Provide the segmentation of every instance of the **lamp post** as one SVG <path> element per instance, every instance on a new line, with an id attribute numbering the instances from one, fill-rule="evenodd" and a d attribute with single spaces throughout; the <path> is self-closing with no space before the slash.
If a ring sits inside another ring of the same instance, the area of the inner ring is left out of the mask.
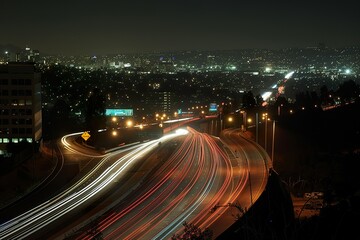
<path id="1" fill-rule="evenodd" d="M 267 151 L 267 124 L 268 120 L 267 115 L 266 113 L 265 120 L 265 142 L 264 143 L 265 147 L 265 151 Z"/>
<path id="2" fill-rule="evenodd" d="M 221 111 L 220 114 L 220 133 L 223 129 L 223 116 Z"/>
<path id="3" fill-rule="evenodd" d="M 273 120 L 273 124 L 272 139 L 272 150 L 271 157 L 273 164 L 274 162 L 274 154 L 275 138 L 275 129 L 276 125 L 275 124 L 275 120 Z"/>
<path id="4" fill-rule="evenodd" d="M 233 119 L 230 115 L 230 117 L 228 117 L 228 127 L 230 127 L 233 121 Z"/>
<path id="5" fill-rule="evenodd" d="M 264 148 L 266 152 L 267 150 L 267 126 L 268 116 L 267 118 L 268 114 L 267 113 L 263 113 L 262 119 L 265 121 L 265 129 L 264 134 L 265 132 L 264 141 Z"/>
<path id="6" fill-rule="evenodd" d="M 256 143 L 258 143 L 258 120 L 259 122 L 258 117 L 258 113 L 256 113 Z"/>
<path id="7" fill-rule="evenodd" d="M 246 130 L 246 123 L 247 125 L 246 121 L 247 123 L 246 116 L 246 111 L 242 111 L 244 110 L 240 111 L 240 114 L 242 114 L 242 125 L 240 120 L 240 127 L 244 133 Z"/>

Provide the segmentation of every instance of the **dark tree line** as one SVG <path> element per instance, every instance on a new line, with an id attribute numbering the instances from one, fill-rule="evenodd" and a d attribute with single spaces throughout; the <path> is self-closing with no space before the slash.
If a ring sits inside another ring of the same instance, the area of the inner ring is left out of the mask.
<path id="1" fill-rule="evenodd" d="M 99 129 L 103 129 L 106 128 L 106 118 L 105 113 L 106 103 L 106 99 L 105 97 L 98 88 L 95 88 L 91 94 L 87 101 L 85 116 L 86 130 L 90 131 L 91 139 L 95 139 Z"/>
<path id="2" fill-rule="evenodd" d="M 323 85 L 319 90 L 319 94 L 315 91 L 308 91 L 298 92 L 295 97 L 295 101 L 294 106 L 298 108 L 302 108 L 309 109 L 319 108 L 322 106 L 329 106 L 340 103 L 341 104 L 345 104 L 354 101 L 359 98 L 360 94 L 360 86 L 356 84 L 354 80 L 348 80 L 339 85 L 339 88 L 336 90 L 329 90 L 327 86 Z M 264 101 L 260 95 L 254 96 L 253 91 L 248 91 L 243 94 L 242 101 L 242 107 L 246 109 L 261 107 Z M 281 106 L 287 106 L 290 104 L 287 99 L 285 95 L 278 95 L 273 105 L 276 107 Z"/>

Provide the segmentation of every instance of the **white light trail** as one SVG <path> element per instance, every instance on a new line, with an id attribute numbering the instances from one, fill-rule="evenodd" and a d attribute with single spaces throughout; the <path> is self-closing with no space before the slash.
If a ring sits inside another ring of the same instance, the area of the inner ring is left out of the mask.
<path id="1" fill-rule="evenodd" d="M 150 141 L 139 145 L 139 146 L 118 160 L 103 172 L 94 180 L 79 191 L 75 191 L 75 185 L 78 186 L 84 183 L 84 179 L 82 179 L 68 190 L 46 202 L 0 225 L 0 239 L 16 239 L 26 237 L 37 231 L 76 208 L 89 199 L 97 194 L 110 184 L 117 177 L 132 163 L 157 146 L 158 142 L 169 140 L 172 138 L 185 134 L 187 130 L 183 130 L 176 133 L 168 134 L 157 140 Z M 67 137 L 82 134 L 80 133 L 73 133 L 62 138 L 62 142 L 67 149 L 72 149 L 70 144 L 66 140 Z M 91 171 L 89 175 L 94 174 L 95 171 Z"/>

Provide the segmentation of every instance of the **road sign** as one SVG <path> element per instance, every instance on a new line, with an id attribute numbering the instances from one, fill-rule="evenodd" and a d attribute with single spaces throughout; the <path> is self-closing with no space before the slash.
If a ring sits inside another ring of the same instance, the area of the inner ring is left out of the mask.
<path id="1" fill-rule="evenodd" d="M 86 131 L 80 136 L 86 141 L 91 137 L 89 133 Z"/>
<path id="2" fill-rule="evenodd" d="M 133 116 L 133 109 L 106 109 L 105 114 L 107 116 Z"/>

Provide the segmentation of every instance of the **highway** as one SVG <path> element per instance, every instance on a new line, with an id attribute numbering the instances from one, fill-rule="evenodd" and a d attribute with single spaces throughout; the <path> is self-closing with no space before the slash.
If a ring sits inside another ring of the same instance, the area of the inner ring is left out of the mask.
<path id="1" fill-rule="evenodd" d="M 271 163 L 266 153 L 256 144 L 243 138 L 234 130 L 225 130 L 220 139 L 188 128 L 188 132 L 184 130 L 170 133 L 159 139 L 114 150 L 102 155 L 82 150 L 79 146 L 75 146 L 68 141 L 81 133 L 64 136 L 62 142 L 69 152 L 99 159 L 97 165 L 77 182 L 59 195 L 0 225 L 0 239 L 49 238 L 63 239 L 72 234 L 72 238 L 81 239 L 92 239 L 95 234 L 100 234 L 105 239 L 168 239 L 182 231 L 184 222 L 192 223 L 202 229 L 208 228 L 214 231 L 214 238 L 234 222 L 232 206 L 235 202 L 248 210 L 265 188 L 269 170 Z M 169 150 L 167 154 L 153 153 L 160 147 Z M 129 171 L 140 165 L 134 176 L 129 175 Z M 75 213 L 85 213 L 82 217 L 74 218 Z M 94 204 L 102 206 L 89 210 Z M 96 219 L 96 225 L 94 230 L 94 219 Z M 109 196 L 109 191 L 114 193 Z"/>
<path id="2" fill-rule="evenodd" d="M 242 137 L 240 129 L 226 129 L 222 132 L 221 137 L 232 150 L 237 158 L 244 159 L 246 163 L 249 177 L 249 185 L 251 182 L 251 188 L 249 191 L 252 203 L 256 201 L 259 197 L 265 188 L 267 181 L 269 171 L 272 167 L 272 162 L 270 158 L 266 152 L 261 146 L 254 142 L 244 137 Z"/>
<path id="3" fill-rule="evenodd" d="M 89 204 L 89 201 L 94 201 L 101 193 L 109 188 L 112 182 L 117 181 L 121 176 L 122 172 L 141 156 L 152 150 L 157 145 L 159 141 L 167 141 L 172 138 L 177 136 L 177 134 L 171 134 L 161 139 L 148 142 L 134 146 L 130 152 L 117 160 L 114 164 L 104 169 L 105 164 L 109 158 L 114 157 L 124 151 L 123 149 L 107 154 L 103 155 L 103 159 L 94 169 L 72 186 L 65 191 L 53 198 L 26 212 L 0 225 L 0 239 L 22 239 L 28 237 L 49 225 L 59 219 L 63 217 L 68 213 L 80 207 L 84 204 Z M 62 139 L 64 145 L 73 151 L 80 153 L 69 146 L 71 145 L 65 140 L 71 136 L 70 134 Z"/>
<path id="4" fill-rule="evenodd" d="M 183 221 L 192 222 L 208 226 L 220 216 L 216 214 L 209 214 L 212 207 L 225 198 L 231 199 L 230 194 L 229 187 L 232 183 L 232 175 L 231 166 L 228 158 L 220 148 L 213 137 L 188 129 L 191 131 L 182 142 L 178 149 L 164 164 L 160 165 L 142 187 L 136 191 L 137 198 L 132 196 L 124 201 L 126 205 L 122 204 L 111 210 L 106 217 L 99 221 L 98 230 L 105 239 L 168 239 L 174 234 L 182 230 Z M 76 239 L 90 239 L 94 236 L 84 233 Z M 245 178 L 241 183 L 245 184 Z"/>

